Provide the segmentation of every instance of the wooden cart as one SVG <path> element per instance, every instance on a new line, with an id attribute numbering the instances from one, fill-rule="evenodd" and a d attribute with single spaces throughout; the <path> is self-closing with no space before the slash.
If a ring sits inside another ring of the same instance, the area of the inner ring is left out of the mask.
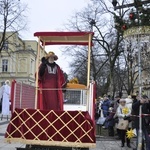
<path id="1" fill-rule="evenodd" d="M 45 46 L 50 45 L 80 45 L 88 47 L 87 73 L 86 98 L 86 104 L 85 111 L 78 110 L 70 111 L 46 111 L 37 109 L 38 87 L 38 72 L 36 75 L 36 80 L 35 105 L 35 109 L 18 109 L 16 108 L 13 114 L 7 129 L 5 137 L 8 142 L 16 141 L 19 142 L 19 141 L 26 144 L 26 148 L 16 148 L 19 149 L 53 150 L 62 150 L 66 149 L 71 150 L 80 150 L 78 149 L 86 150 L 92 147 L 96 146 L 95 134 L 94 107 L 93 91 L 94 87 L 94 82 L 90 82 L 90 70 L 91 52 L 92 40 L 93 32 L 35 32 L 34 36 L 38 37 L 38 47 L 36 63 L 36 72 L 38 69 L 41 58 L 40 55 L 40 47 L 42 46 L 45 51 Z"/>

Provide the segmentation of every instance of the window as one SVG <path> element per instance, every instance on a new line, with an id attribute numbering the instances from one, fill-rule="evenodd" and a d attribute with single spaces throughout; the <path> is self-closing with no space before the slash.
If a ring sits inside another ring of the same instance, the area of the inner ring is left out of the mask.
<path id="1" fill-rule="evenodd" d="M 8 70 L 8 61 L 9 60 L 5 59 L 3 60 L 2 61 L 2 72 L 7 72 Z"/>
<path id="2" fill-rule="evenodd" d="M 31 50 L 32 49 L 31 45 L 27 45 L 27 50 Z"/>
<path id="3" fill-rule="evenodd" d="M 19 60 L 19 72 L 27 72 L 27 62 L 26 58 L 23 58 Z"/>
<path id="4" fill-rule="evenodd" d="M 4 41 L 3 49 L 6 50 L 8 50 L 8 41 Z"/>
<path id="5" fill-rule="evenodd" d="M 35 60 L 31 59 L 30 70 L 31 75 L 35 74 L 34 73 L 34 61 Z"/>

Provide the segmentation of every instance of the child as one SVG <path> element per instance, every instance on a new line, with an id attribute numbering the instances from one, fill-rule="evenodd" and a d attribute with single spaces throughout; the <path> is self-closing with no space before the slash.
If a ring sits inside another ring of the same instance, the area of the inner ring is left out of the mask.
<path id="1" fill-rule="evenodd" d="M 108 135 L 110 136 L 114 136 L 114 125 L 115 123 L 114 118 L 114 114 L 115 114 L 113 106 L 115 104 L 111 104 L 109 108 L 109 114 L 106 119 L 106 121 L 108 124 Z"/>

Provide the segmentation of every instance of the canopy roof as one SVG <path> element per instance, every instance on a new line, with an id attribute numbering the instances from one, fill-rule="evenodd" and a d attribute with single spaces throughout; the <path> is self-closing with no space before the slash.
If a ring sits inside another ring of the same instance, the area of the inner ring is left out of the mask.
<path id="1" fill-rule="evenodd" d="M 34 35 L 35 36 L 39 37 L 43 45 L 45 44 L 46 45 L 88 45 L 89 41 L 89 35 L 93 36 L 95 34 L 92 32 L 38 32 L 34 33 Z"/>

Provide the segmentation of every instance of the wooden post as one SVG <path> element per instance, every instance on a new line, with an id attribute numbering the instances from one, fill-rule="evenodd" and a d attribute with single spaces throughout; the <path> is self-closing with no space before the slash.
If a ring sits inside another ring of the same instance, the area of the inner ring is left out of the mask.
<path id="1" fill-rule="evenodd" d="M 35 89 L 36 87 L 35 96 L 35 109 L 37 109 L 37 105 L 38 91 L 38 74 L 39 64 L 40 50 L 40 37 L 38 37 L 38 47 L 36 61 L 36 76 Z"/>
<path id="2" fill-rule="evenodd" d="M 89 96 L 90 90 L 89 88 L 90 84 L 90 70 L 91 66 L 90 68 L 91 60 L 91 46 L 92 34 L 89 34 L 88 48 L 88 56 L 87 69 L 87 111 L 89 111 L 89 106 L 90 94 Z"/>
<path id="3" fill-rule="evenodd" d="M 91 46 L 92 34 L 89 34 L 89 38 L 88 47 L 88 56 L 87 69 L 87 88 L 89 88 L 90 80 L 90 71 L 91 57 Z"/>
<path id="4" fill-rule="evenodd" d="M 45 42 L 44 40 L 43 45 L 44 56 L 45 58 Z"/>

